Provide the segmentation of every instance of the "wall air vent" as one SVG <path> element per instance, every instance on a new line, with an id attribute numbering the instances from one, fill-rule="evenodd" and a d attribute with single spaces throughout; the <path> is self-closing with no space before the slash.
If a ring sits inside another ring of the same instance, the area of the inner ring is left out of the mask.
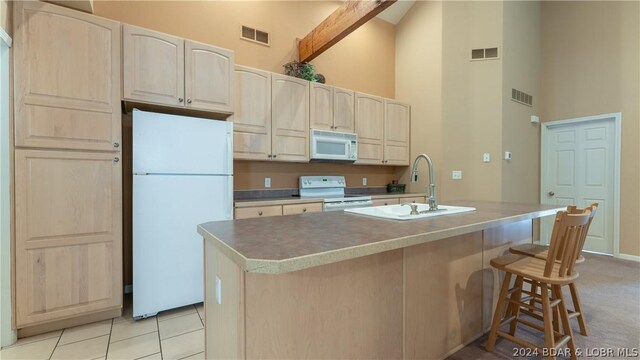
<path id="1" fill-rule="evenodd" d="M 270 45 L 270 40 L 269 33 L 264 31 L 259 30 L 246 26 L 242 25 L 241 28 L 241 36 L 240 34 L 241 39 L 247 40 L 253 42 L 268 46 Z"/>
<path id="2" fill-rule="evenodd" d="M 532 96 L 519 90 L 515 89 L 512 88 L 512 91 L 511 100 L 528 106 L 532 108 L 533 100 Z"/>
<path id="3" fill-rule="evenodd" d="M 498 59 L 499 58 L 498 53 L 498 48 L 496 47 L 491 47 L 493 48 L 488 48 L 472 49 L 471 52 L 471 61 L 486 60 Z"/>

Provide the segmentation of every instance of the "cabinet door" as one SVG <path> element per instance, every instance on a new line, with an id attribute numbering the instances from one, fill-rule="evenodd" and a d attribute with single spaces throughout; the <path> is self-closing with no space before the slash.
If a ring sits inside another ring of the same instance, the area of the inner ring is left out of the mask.
<path id="1" fill-rule="evenodd" d="M 310 126 L 312 129 L 329 130 L 333 130 L 334 128 L 333 118 L 334 112 L 334 92 L 333 87 L 317 83 L 310 83 Z"/>
<path id="2" fill-rule="evenodd" d="M 334 121 L 334 130 L 342 132 L 354 132 L 354 92 L 350 90 L 338 88 L 334 88 L 334 109 L 333 107 L 334 115 L 333 117 Z"/>
<path id="3" fill-rule="evenodd" d="M 271 156 L 271 123 L 271 73 L 257 69 L 236 65 L 234 73 L 235 78 L 234 97 L 234 113 L 231 119 L 234 123 L 234 159 L 255 160 L 269 160 Z"/>
<path id="4" fill-rule="evenodd" d="M 16 1 L 14 5 L 15 29 L 14 33 L 15 99 L 15 145 L 19 147 L 101 150 L 112 150 L 119 145 L 121 129 L 120 58 L 120 23 L 61 7 L 40 2 Z"/>
<path id="5" fill-rule="evenodd" d="M 184 106 L 184 41 L 176 37 L 142 28 L 124 24 L 123 29 L 123 77 L 124 99 L 152 103 L 179 106 Z"/>
<path id="6" fill-rule="evenodd" d="M 375 96 L 359 93 L 355 93 L 355 129 L 358 136 L 358 164 L 383 164 L 383 144 L 384 122 L 384 103 L 382 98 Z"/>
<path id="7" fill-rule="evenodd" d="M 398 102 L 390 99 L 385 99 L 385 110 L 384 153 L 384 158 L 385 164 L 392 165 L 409 165 L 410 150 L 409 146 L 410 142 L 410 105 L 405 103 Z"/>
<path id="8" fill-rule="evenodd" d="M 185 52 L 185 90 L 186 106 L 196 109 L 226 113 L 232 113 L 234 55 L 233 51 L 187 40 L 184 41 Z"/>
<path id="9" fill-rule="evenodd" d="M 288 161 L 308 162 L 309 158 L 309 81 L 282 75 L 272 74 L 272 156 L 273 160 Z"/>
<path id="10" fill-rule="evenodd" d="M 24 150 L 17 149 L 15 153 L 15 211 L 16 321 L 18 328 L 31 325 L 102 310 L 115 309 L 122 306 L 122 231 L 121 162 L 113 161 L 118 154 L 110 153 Z"/>

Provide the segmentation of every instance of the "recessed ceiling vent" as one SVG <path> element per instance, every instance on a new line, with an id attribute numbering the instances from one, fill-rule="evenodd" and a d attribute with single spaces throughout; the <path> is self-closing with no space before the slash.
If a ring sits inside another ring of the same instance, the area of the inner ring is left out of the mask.
<path id="1" fill-rule="evenodd" d="M 242 25 L 241 28 L 241 39 L 242 39 L 258 43 L 263 45 L 270 46 L 270 40 L 269 33 L 246 26 Z"/>
<path id="2" fill-rule="evenodd" d="M 471 59 L 472 61 L 483 60 L 498 59 L 499 58 L 498 54 L 498 50 L 497 46 L 492 48 L 488 48 L 472 49 L 471 52 Z"/>
<path id="3" fill-rule="evenodd" d="M 522 104 L 531 107 L 533 102 L 532 96 L 519 90 L 515 89 L 512 88 L 512 91 L 511 100 Z"/>

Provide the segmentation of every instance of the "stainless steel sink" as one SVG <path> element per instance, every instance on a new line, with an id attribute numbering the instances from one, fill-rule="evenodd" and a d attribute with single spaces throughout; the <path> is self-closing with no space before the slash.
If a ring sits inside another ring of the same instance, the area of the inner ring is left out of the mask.
<path id="1" fill-rule="evenodd" d="M 443 216 L 475 211 L 476 209 L 472 207 L 466 207 L 443 205 L 438 205 L 438 210 L 433 211 L 429 211 L 429 204 L 417 204 L 417 211 L 420 213 L 416 215 L 411 215 L 411 206 L 396 205 L 392 205 L 369 207 L 345 209 L 346 212 L 381 218 L 397 220 L 407 220 L 420 219 L 439 216 Z"/>

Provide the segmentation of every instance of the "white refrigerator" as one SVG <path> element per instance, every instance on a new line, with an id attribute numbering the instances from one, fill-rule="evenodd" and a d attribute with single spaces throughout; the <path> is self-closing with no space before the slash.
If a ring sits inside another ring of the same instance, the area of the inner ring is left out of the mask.
<path id="1" fill-rule="evenodd" d="M 211 221 L 232 219 L 233 185 L 233 123 L 229 122 L 147 112 L 133 110 L 133 316 L 137 319 L 152 316 L 162 311 L 203 301 L 204 288 L 203 277 L 203 239 L 197 232 L 197 224 Z"/>

